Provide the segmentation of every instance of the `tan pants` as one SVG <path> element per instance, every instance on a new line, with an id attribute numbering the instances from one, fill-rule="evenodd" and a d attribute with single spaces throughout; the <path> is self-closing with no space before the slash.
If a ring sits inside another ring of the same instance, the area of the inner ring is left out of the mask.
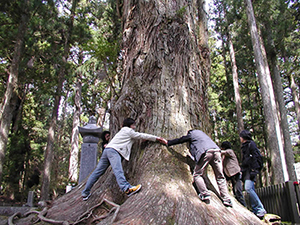
<path id="1" fill-rule="evenodd" d="M 223 201 L 227 201 L 231 199 L 230 198 L 228 192 L 226 180 L 223 173 L 223 167 L 222 162 L 221 153 L 219 149 L 211 149 L 204 153 L 205 155 L 201 157 L 198 163 L 196 164 L 193 175 L 194 181 L 201 195 L 206 196 L 204 195 L 209 195 L 203 176 L 209 163 L 212 166 L 220 193 L 220 195 Z"/>

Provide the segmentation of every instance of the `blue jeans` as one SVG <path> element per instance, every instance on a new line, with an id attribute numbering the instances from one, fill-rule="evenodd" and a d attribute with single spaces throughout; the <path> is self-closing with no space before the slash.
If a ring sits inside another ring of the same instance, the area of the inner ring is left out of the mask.
<path id="1" fill-rule="evenodd" d="M 95 182 L 99 179 L 99 177 L 103 175 L 109 166 L 110 164 L 111 166 L 114 174 L 116 178 L 116 180 L 120 188 L 123 192 L 132 187 L 127 181 L 124 175 L 124 174 L 121 161 L 122 159 L 121 155 L 114 149 L 112 148 L 105 148 L 99 161 L 97 166 L 88 179 L 84 190 L 82 192 L 82 196 L 88 196 L 90 193 L 90 191 Z"/>
<path id="2" fill-rule="evenodd" d="M 254 181 L 250 180 L 246 179 L 248 180 L 245 180 L 245 191 L 249 194 L 249 198 L 251 206 L 253 213 L 257 215 L 258 216 L 263 216 L 266 212 L 263 205 L 260 200 L 255 191 Z"/>

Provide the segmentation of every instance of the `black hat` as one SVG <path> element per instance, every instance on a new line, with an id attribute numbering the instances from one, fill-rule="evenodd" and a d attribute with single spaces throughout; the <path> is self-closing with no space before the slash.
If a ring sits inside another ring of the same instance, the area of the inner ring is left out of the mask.
<path id="1" fill-rule="evenodd" d="M 250 131 L 246 130 L 243 130 L 240 134 L 239 136 L 246 140 L 252 140 L 251 134 Z"/>

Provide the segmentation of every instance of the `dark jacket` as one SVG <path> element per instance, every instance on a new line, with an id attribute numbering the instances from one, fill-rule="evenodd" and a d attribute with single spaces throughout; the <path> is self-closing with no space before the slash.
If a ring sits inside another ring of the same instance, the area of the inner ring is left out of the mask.
<path id="1" fill-rule="evenodd" d="M 241 148 L 242 150 L 242 163 L 241 168 L 243 172 L 245 171 L 256 170 L 260 167 L 257 161 L 252 159 L 254 158 L 252 157 L 255 153 L 255 151 L 257 147 L 254 141 L 253 140 L 249 140 L 243 143 Z"/>
<path id="2" fill-rule="evenodd" d="M 168 142 L 168 146 L 179 144 L 186 142 L 190 143 L 189 144 L 189 149 L 192 156 L 197 163 L 200 159 L 203 153 L 210 149 L 219 149 L 219 148 L 214 141 L 212 141 L 210 137 L 200 130 L 190 130 L 186 135 L 176 139 L 170 140 Z"/>

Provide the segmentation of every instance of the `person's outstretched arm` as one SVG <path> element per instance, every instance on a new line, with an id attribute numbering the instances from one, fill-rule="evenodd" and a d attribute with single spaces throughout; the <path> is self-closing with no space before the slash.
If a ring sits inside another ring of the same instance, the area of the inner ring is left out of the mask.
<path id="1" fill-rule="evenodd" d="M 167 145 L 170 146 L 179 144 L 187 142 L 188 142 L 192 139 L 191 138 L 189 134 L 184 136 L 183 136 L 179 138 L 171 140 L 168 140 Z"/>

